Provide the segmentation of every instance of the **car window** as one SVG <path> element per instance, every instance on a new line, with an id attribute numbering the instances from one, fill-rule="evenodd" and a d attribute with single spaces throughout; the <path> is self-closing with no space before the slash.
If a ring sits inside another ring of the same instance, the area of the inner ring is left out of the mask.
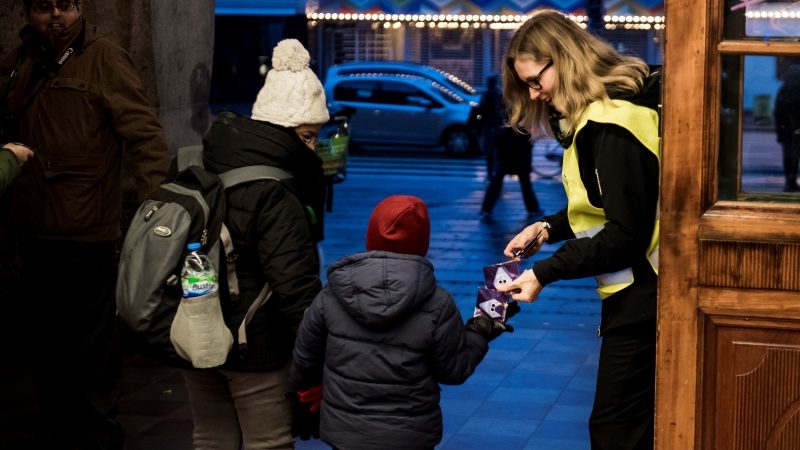
<path id="1" fill-rule="evenodd" d="M 380 91 L 376 92 L 375 96 L 378 102 L 382 103 L 398 105 L 411 105 L 437 108 L 442 106 L 440 102 L 418 88 L 410 84 L 398 82 L 382 81 Z"/>
<path id="2" fill-rule="evenodd" d="M 378 92 L 378 83 L 373 81 L 365 81 L 356 80 L 352 81 L 344 81 L 337 85 L 334 90 L 334 99 L 341 101 L 377 102 L 378 101 L 375 97 L 376 92 Z"/>
<path id="3" fill-rule="evenodd" d="M 420 76 L 437 82 L 444 83 L 455 90 L 457 94 L 477 95 L 477 91 L 473 87 L 456 76 L 450 73 L 438 68 L 430 66 L 422 66 L 416 70 L 409 68 L 396 66 L 382 67 L 378 64 L 374 66 L 366 66 L 348 67 L 337 69 L 340 76 L 366 73 L 375 74 L 402 74 Z"/>

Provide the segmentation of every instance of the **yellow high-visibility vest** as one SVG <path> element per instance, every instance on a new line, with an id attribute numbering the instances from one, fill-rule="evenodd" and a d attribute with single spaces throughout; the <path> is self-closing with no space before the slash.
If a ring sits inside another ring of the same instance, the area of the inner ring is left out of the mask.
<path id="1" fill-rule="evenodd" d="M 660 144 L 658 114 L 654 110 L 622 100 L 612 100 L 607 102 L 595 101 L 588 106 L 577 126 L 571 145 L 564 153 L 563 158 L 562 179 L 568 200 L 568 217 L 569 223 L 576 237 L 592 237 L 603 229 L 607 220 L 603 209 L 595 207 L 590 203 L 586 189 L 580 176 L 575 138 L 590 120 L 599 123 L 616 124 L 630 131 L 639 142 L 657 157 L 660 165 Z M 598 283 L 597 290 L 602 300 L 632 284 L 633 280 L 633 268 L 627 268 L 617 272 L 603 274 L 595 277 Z M 658 263 L 659 220 L 657 207 L 655 224 L 650 243 L 646 253 L 647 258 L 657 275 Z"/>

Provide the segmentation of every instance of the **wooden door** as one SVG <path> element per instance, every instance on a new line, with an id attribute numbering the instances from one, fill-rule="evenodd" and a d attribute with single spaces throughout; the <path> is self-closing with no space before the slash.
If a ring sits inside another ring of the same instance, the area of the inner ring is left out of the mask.
<path id="1" fill-rule="evenodd" d="M 665 72 L 663 96 L 663 150 L 661 192 L 661 227 L 656 406 L 656 448 L 665 450 L 688 449 L 800 449 L 800 193 L 783 193 L 783 186 L 769 185 L 770 179 L 781 176 L 758 168 L 775 163 L 775 136 L 769 137 L 768 93 L 752 100 L 751 96 L 781 72 L 781 64 L 800 55 L 800 9 L 793 10 L 792 2 L 725 0 L 665 0 Z"/>

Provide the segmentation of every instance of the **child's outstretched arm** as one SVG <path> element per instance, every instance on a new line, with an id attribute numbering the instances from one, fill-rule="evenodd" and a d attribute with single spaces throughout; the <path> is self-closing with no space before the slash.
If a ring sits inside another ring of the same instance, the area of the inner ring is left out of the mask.
<path id="1" fill-rule="evenodd" d="M 446 293 L 447 306 L 442 309 L 442 314 L 438 319 L 434 335 L 433 368 L 435 381 L 445 384 L 461 384 L 470 376 L 488 351 L 488 341 L 481 335 L 466 329 L 462 318 L 451 295 Z"/>

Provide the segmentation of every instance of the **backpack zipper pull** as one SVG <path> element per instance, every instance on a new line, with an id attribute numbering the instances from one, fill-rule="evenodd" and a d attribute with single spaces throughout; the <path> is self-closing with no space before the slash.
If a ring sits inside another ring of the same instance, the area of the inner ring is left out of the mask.
<path id="1" fill-rule="evenodd" d="M 164 203 L 159 202 L 152 206 L 150 210 L 145 214 L 144 219 L 145 222 L 149 221 L 155 213 L 163 204 Z"/>
<path id="2" fill-rule="evenodd" d="M 205 246 L 207 241 L 208 235 L 208 231 L 207 229 L 203 229 L 201 234 L 200 241 L 201 245 L 204 246 Z"/>

